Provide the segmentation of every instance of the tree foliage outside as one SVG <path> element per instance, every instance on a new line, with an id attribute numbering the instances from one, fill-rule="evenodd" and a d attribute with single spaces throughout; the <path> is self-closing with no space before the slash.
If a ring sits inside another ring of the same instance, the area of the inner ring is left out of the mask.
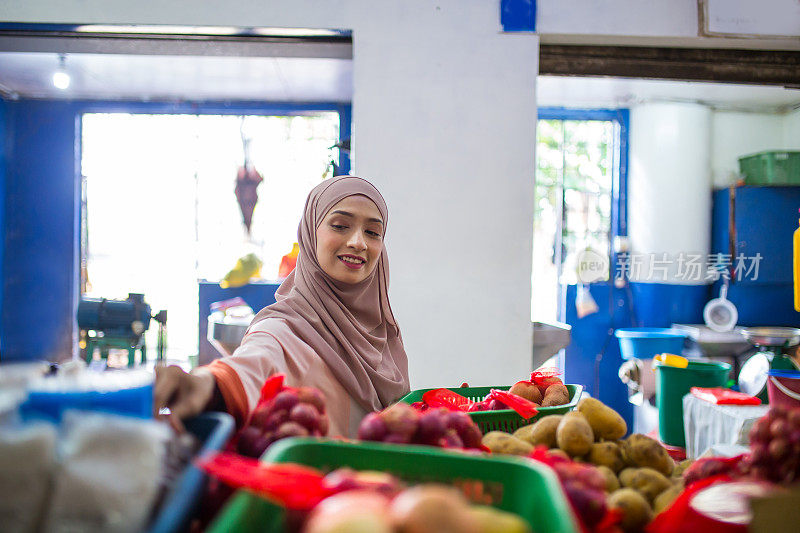
<path id="1" fill-rule="evenodd" d="M 587 248 L 602 253 L 609 253 L 610 244 L 612 183 L 613 179 L 613 157 L 615 126 L 612 121 L 586 120 L 539 120 L 537 131 L 533 275 L 532 316 L 534 320 L 557 320 L 559 283 L 576 283 L 575 263 L 576 255 Z"/>

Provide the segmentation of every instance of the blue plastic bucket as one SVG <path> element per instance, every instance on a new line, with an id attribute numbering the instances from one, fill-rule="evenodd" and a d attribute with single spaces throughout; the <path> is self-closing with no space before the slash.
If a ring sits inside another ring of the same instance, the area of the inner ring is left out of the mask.
<path id="1" fill-rule="evenodd" d="M 678 330 L 667 328 L 630 328 L 626 329 L 617 329 L 614 334 L 619 340 L 622 359 L 652 359 L 657 355 L 663 353 L 681 354 L 686 334 Z"/>

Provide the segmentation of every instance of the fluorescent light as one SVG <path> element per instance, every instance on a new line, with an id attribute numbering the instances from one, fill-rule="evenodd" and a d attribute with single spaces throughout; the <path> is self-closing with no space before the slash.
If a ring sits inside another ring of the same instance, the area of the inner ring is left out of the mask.
<path id="1" fill-rule="evenodd" d="M 239 28 L 234 27 L 212 26 L 183 26 L 161 25 L 106 25 L 94 24 L 92 25 L 82 25 L 75 28 L 77 32 L 120 34 L 141 34 L 164 35 L 234 35 L 240 32 Z"/>

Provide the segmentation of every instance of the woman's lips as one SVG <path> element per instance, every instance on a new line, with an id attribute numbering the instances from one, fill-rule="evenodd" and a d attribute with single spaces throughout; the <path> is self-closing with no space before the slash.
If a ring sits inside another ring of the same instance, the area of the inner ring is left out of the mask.
<path id="1" fill-rule="evenodd" d="M 357 270 L 363 267 L 366 263 L 365 261 L 360 263 L 356 262 L 350 262 L 342 258 L 345 257 L 349 257 L 347 256 L 340 256 L 338 257 L 337 257 L 346 267 L 353 270 Z"/>

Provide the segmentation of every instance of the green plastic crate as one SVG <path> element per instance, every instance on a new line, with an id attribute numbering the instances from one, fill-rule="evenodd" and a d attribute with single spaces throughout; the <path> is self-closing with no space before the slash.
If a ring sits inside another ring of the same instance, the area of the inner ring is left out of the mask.
<path id="1" fill-rule="evenodd" d="M 292 438 L 279 441 L 270 447 L 262 460 L 268 462 L 301 464 L 314 467 L 326 472 L 345 466 L 358 470 L 375 470 L 389 472 L 408 483 L 435 482 L 466 486 L 475 481 L 483 482 L 483 494 L 491 496 L 494 507 L 517 514 L 528 522 L 535 533 L 577 533 L 579 528 L 556 476 L 548 467 L 520 457 L 474 455 L 437 449 L 432 447 L 397 445 L 368 442 L 356 443 L 314 438 Z M 246 491 L 238 491 L 207 530 L 211 533 L 240 532 L 280 533 L 284 531 L 285 511 L 277 505 Z"/>
<path id="2" fill-rule="evenodd" d="M 566 384 L 571 399 L 566 405 L 538 408 L 538 414 L 528 420 L 524 419 L 512 409 L 503 410 L 485 411 L 469 413 L 474 422 L 478 425 L 481 431 L 485 434 L 491 431 L 501 431 L 512 433 L 521 427 L 531 424 L 545 416 L 555 414 L 563 414 L 574 409 L 580 399 L 583 389 L 581 385 Z M 475 401 L 481 401 L 493 389 L 507 391 L 511 386 L 495 386 L 493 387 L 475 387 L 453 388 L 447 389 Z M 420 389 L 411 392 L 398 401 L 410 404 L 415 402 L 422 401 L 423 394 L 431 389 Z"/>
<path id="3" fill-rule="evenodd" d="M 800 184 L 800 151 L 767 151 L 739 158 L 740 173 L 743 177 L 746 185 L 771 185 L 776 186 Z"/>

